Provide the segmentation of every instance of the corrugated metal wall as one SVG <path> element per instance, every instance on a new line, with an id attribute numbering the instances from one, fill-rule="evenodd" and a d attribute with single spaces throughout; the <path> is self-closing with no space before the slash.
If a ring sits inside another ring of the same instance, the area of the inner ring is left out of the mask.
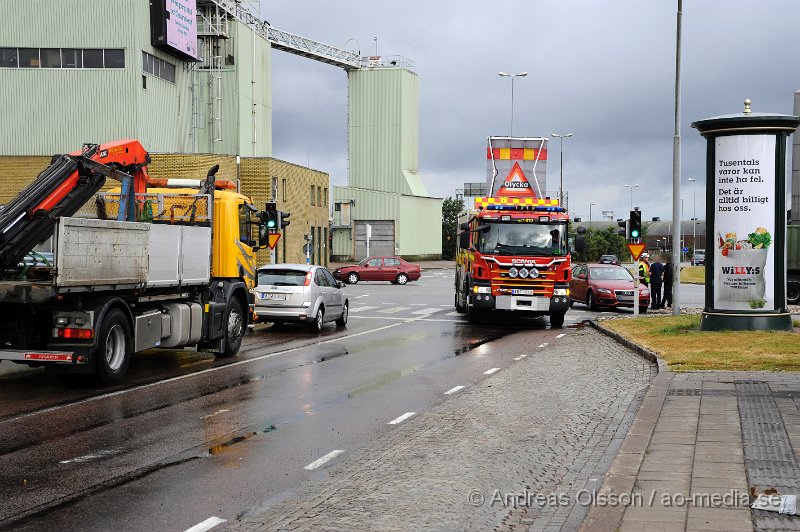
<path id="1" fill-rule="evenodd" d="M 14 3 L 13 8 L 0 21 L 0 47 L 65 48 L 123 48 L 125 55 L 125 69 L 68 69 L 0 68 L 0 108 L 7 109 L 0 135 L 0 155 L 46 155 L 78 149 L 85 142 L 102 142 L 123 138 L 138 138 L 149 150 L 165 152 L 204 152 L 236 154 L 247 156 L 269 156 L 272 150 L 270 73 L 271 57 L 270 45 L 239 22 L 231 24 L 236 64 L 222 69 L 222 142 L 212 142 L 209 74 L 190 63 L 151 47 L 149 2 L 145 0 L 119 0 L 100 2 L 96 0 L 27 0 Z M 176 83 L 143 73 L 142 50 L 176 66 Z M 192 128 L 193 103 L 198 127 Z M 147 88 L 143 88 L 143 75 L 146 79 Z"/>

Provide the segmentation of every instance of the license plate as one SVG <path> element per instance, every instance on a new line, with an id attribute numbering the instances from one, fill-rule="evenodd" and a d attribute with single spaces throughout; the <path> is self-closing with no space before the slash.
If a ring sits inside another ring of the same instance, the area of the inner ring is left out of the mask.
<path id="1" fill-rule="evenodd" d="M 511 291 L 512 295 L 533 295 L 534 291 L 530 289 L 512 289 Z"/>
<path id="2" fill-rule="evenodd" d="M 284 294 L 272 293 L 262 293 L 261 295 L 262 299 L 269 300 L 281 301 L 285 301 L 286 299 L 286 295 Z"/>

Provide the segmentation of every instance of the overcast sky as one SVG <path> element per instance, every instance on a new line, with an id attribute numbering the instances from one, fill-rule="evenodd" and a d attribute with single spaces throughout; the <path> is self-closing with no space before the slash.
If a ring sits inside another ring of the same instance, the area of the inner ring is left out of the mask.
<path id="1" fill-rule="evenodd" d="M 648 220 L 653 216 L 671 219 L 676 17 L 677 0 L 539 0 L 496 2 L 419 0 L 379 1 L 262 0 L 261 16 L 277 28 L 365 55 L 375 54 L 375 36 L 379 55 L 402 55 L 414 61 L 420 89 L 420 172 L 432 196 L 449 197 L 465 182 L 484 181 L 486 136 L 510 134 L 511 81 L 497 76 L 498 71 L 530 73 L 514 82 L 514 135 L 549 137 L 551 133 L 573 133 L 574 137 L 564 141 L 564 188 L 568 191 L 573 215 L 587 217 L 591 201 L 594 220 L 606 209 L 625 219 L 630 206 L 630 191 L 624 184 L 639 184 L 632 199 Z M 798 45 L 799 0 L 683 0 L 682 110 L 681 125 L 684 219 L 692 217 L 693 191 L 687 177 L 697 177 L 696 215 L 703 219 L 705 140 L 689 125 L 695 120 L 742 111 L 744 98 L 751 98 L 753 111 L 792 114 L 793 91 L 800 89 L 800 52 Z M 347 184 L 347 78 L 341 69 L 275 50 L 273 54 L 273 156 L 330 173 L 332 184 Z M 548 189 L 558 190 L 558 141 L 549 145 Z"/>

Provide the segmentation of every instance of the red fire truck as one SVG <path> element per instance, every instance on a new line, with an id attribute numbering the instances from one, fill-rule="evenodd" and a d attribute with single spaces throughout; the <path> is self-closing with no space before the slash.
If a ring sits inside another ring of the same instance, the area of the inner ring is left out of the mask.
<path id="1" fill-rule="evenodd" d="M 455 282 L 455 308 L 460 312 L 466 312 L 470 323 L 477 323 L 485 314 L 496 311 L 523 312 L 532 317 L 548 315 L 552 328 L 561 328 L 569 306 L 570 256 L 568 244 L 568 214 L 557 199 L 551 199 L 544 191 L 544 163 L 546 159 L 546 138 L 490 137 L 487 155 L 490 178 L 486 197 L 476 197 L 473 208 L 462 213 L 459 219 Z M 504 179 L 496 179 L 502 172 Z"/>

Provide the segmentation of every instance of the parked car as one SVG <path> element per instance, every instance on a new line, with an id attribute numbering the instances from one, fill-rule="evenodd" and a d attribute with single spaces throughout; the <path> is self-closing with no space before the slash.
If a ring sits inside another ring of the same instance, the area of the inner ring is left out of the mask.
<path id="1" fill-rule="evenodd" d="M 320 266 L 301 264 L 277 264 L 263 266 L 257 270 L 257 284 L 254 290 L 255 299 L 254 310 L 258 320 L 277 323 L 290 322 L 307 322 L 312 332 L 318 332 L 326 322 L 335 321 L 336 325 L 343 326 L 347 324 L 349 309 L 349 302 L 344 283 L 336 280 L 328 270 Z"/>
<path id="2" fill-rule="evenodd" d="M 634 307 L 634 279 L 629 270 L 621 266 L 609 264 L 584 264 L 576 265 L 573 269 L 570 284 L 570 305 L 575 302 L 585 303 L 592 311 L 602 307 L 608 308 Z M 639 303 L 640 313 L 646 313 L 650 302 L 650 293 L 647 287 L 640 285 Z"/>
<path id="3" fill-rule="evenodd" d="M 621 263 L 616 255 L 608 254 L 610 255 L 603 255 L 599 258 L 598 262 L 601 264 L 608 264 L 621 265 Z"/>
<path id="4" fill-rule="evenodd" d="M 705 249 L 696 249 L 691 260 L 691 264 L 694 266 L 701 265 L 705 265 Z"/>
<path id="5" fill-rule="evenodd" d="M 335 278 L 354 285 L 360 281 L 389 281 L 395 284 L 403 285 L 410 281 L 418 280 L 421 275 L 420 266 L 410 263 L 399 257 L 370 257 L 355 265 L 338 268 L 332 272 Z"/>

